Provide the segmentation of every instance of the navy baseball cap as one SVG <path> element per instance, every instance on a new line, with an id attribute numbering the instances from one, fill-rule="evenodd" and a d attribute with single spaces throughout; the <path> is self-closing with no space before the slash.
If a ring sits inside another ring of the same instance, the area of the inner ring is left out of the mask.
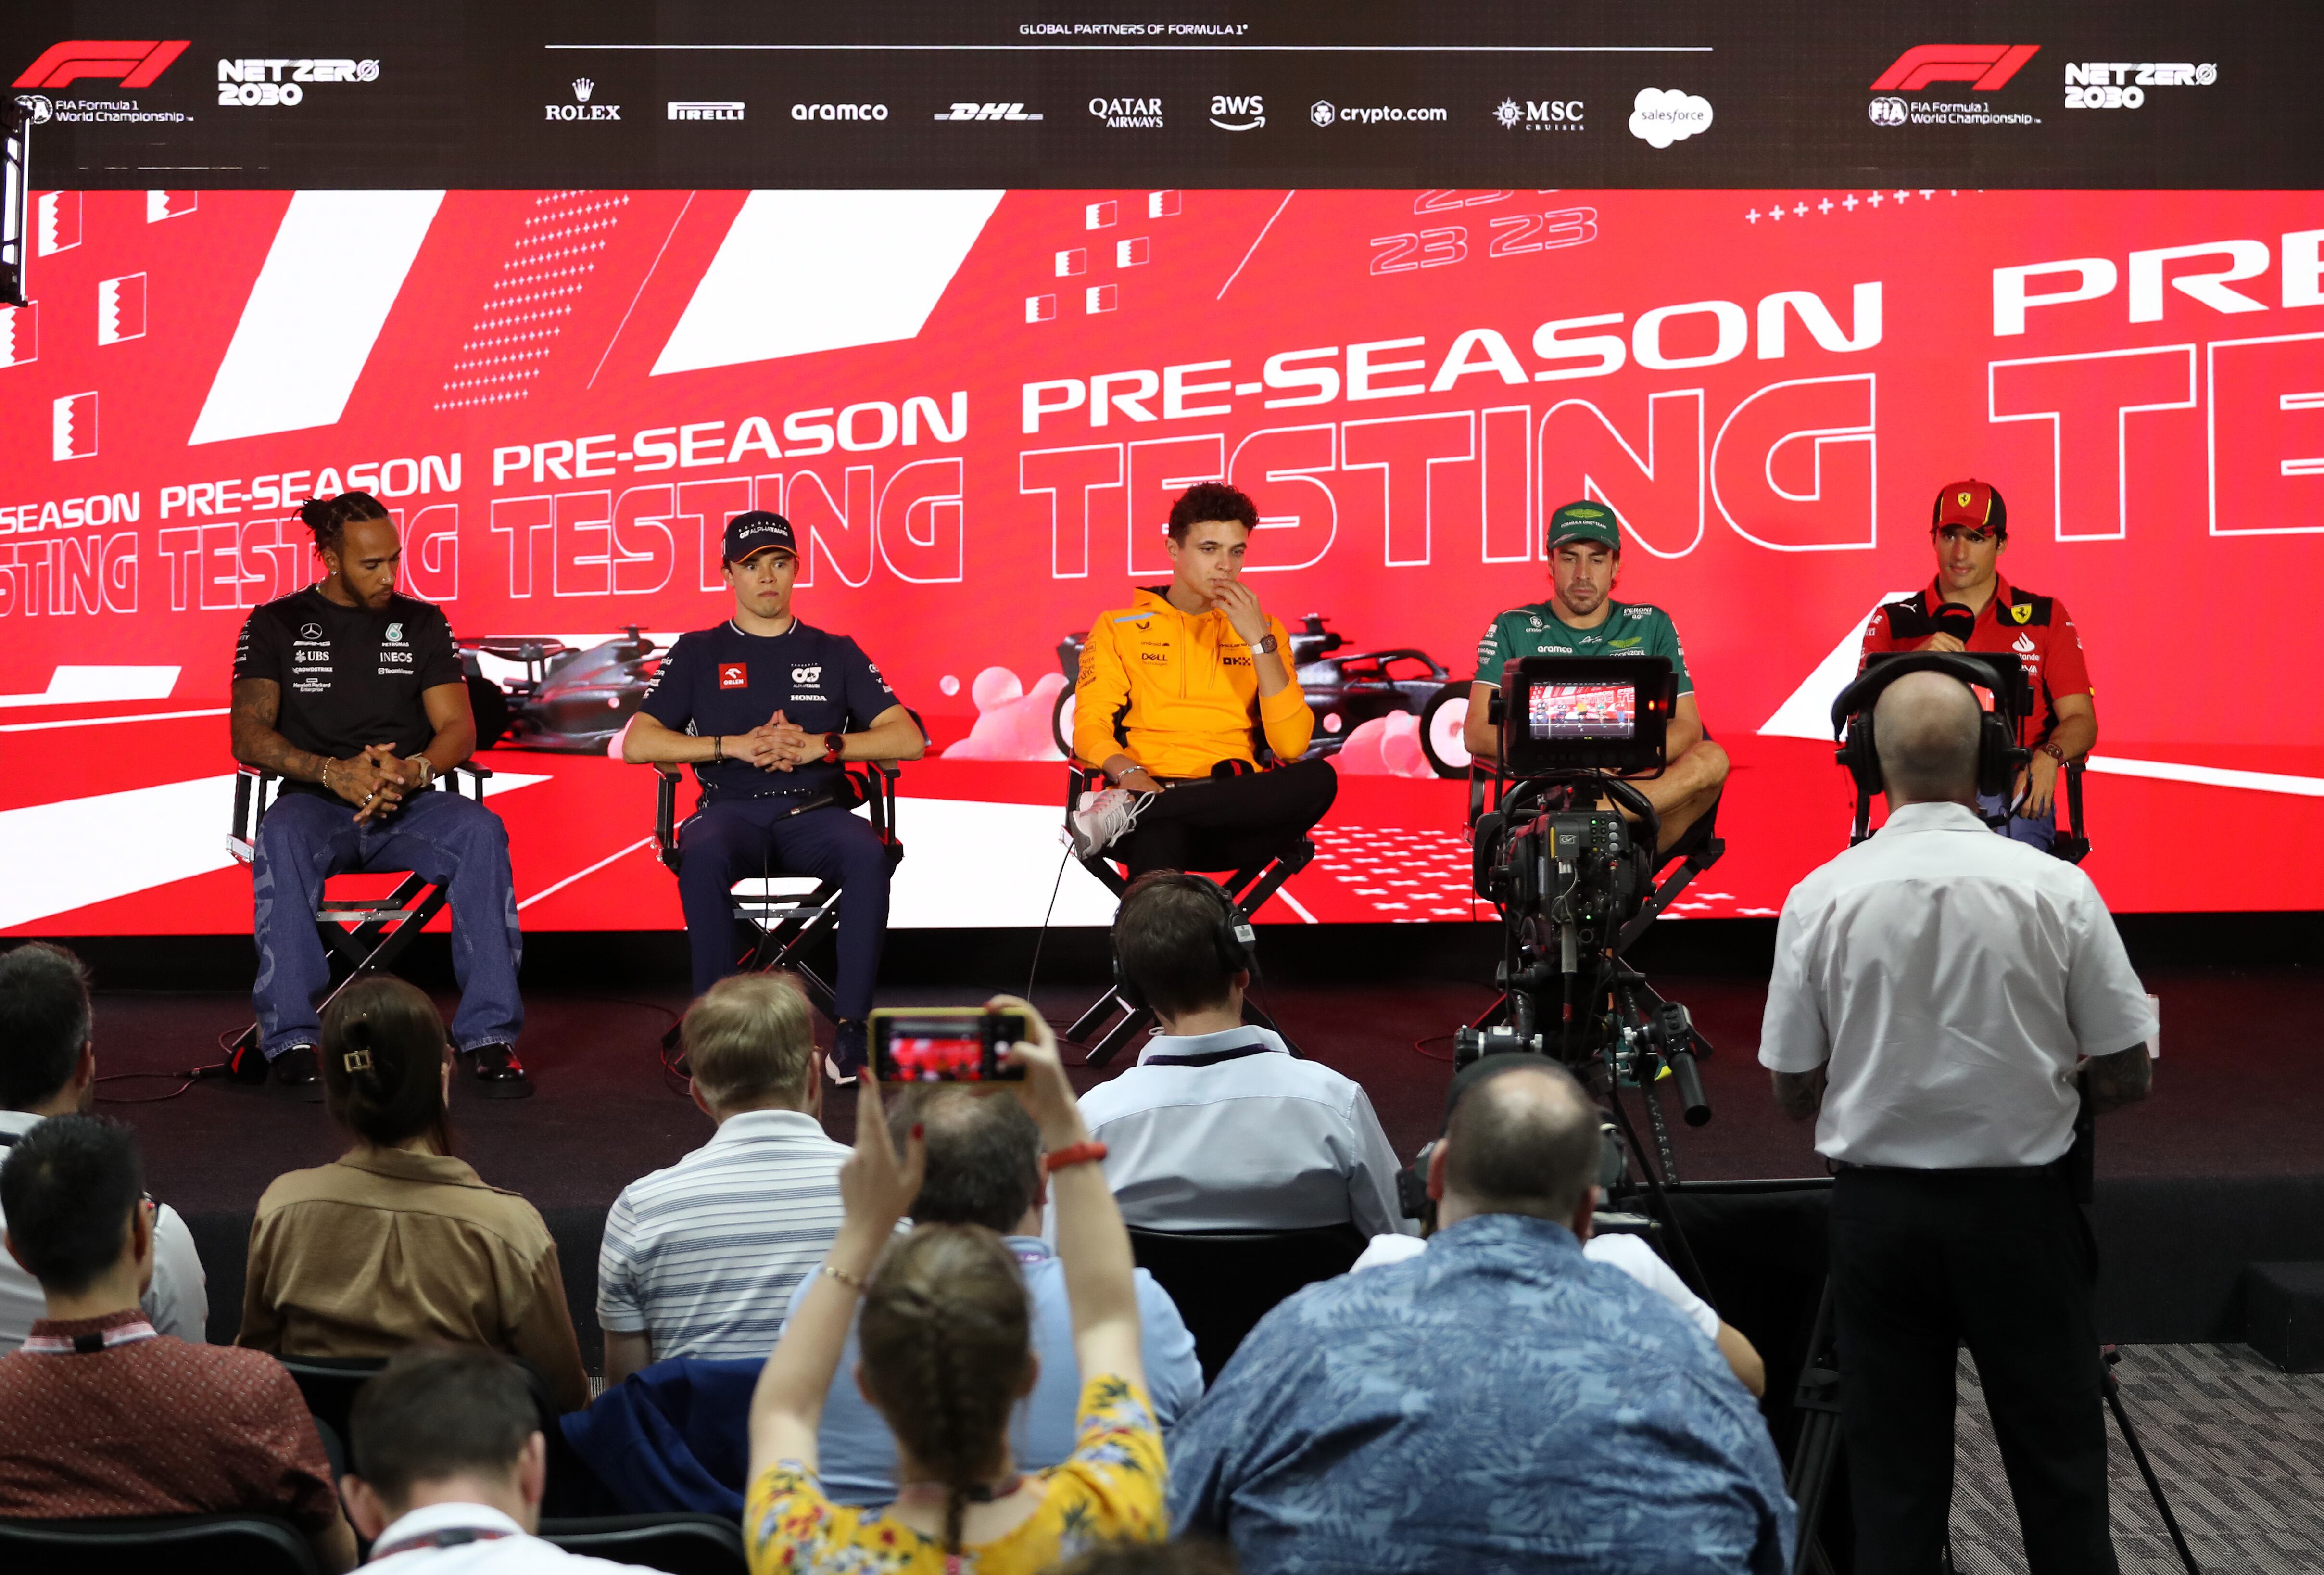
<path id="1" fill-rule="evenodd" d="M 767 511 L 752 511 L 734 516 L 726 525 L 724 537 L 723 559 L 729 565 L 744 562 L 765 550 L 779 550 L 798 557 L 792 525 L 782 516 Z"/>

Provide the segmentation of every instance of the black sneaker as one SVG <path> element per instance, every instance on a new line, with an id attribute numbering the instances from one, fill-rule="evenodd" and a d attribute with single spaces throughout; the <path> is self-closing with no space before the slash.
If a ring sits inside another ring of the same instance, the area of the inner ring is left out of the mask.
<path id="1" fill-rule="evenodd" d="M 269 1061 L 259 1049 L 254 1024 L 247 1037 L 236 1043 L 230 1054 L 226 1064 L 228 1079 L 235 1083 L 250 1086 L 263 1086 L 269 1078 Z"/>
<path id="2" fill-rule="evenodd" d="M 868 1060 L 868 1030 L 866 1024 L 859 1021 L 841 1020 L 835 1024 L 835 1042 L 834 1049 L 825 1058 L 825 1070 L 829 1080 L 837 1088 L 855 1085 Z"/>
<path id="3" fill-rule="evenodd" d="M 478 1092 L 487 1098 L 510 1099 L 530 1098 L 536 1090 L 511 1045 L 492 1042 L 458 1053 L 475 1078 Z"/>
<path id="4" fill-rule="evenodd" d="M 272 1081 L 277 1087 L 298 1089 L 312 1089 L 320 1081 L 316 1047 L 301 1044 L 290 1047 L 269 1060 L 268 1068 Z"/>

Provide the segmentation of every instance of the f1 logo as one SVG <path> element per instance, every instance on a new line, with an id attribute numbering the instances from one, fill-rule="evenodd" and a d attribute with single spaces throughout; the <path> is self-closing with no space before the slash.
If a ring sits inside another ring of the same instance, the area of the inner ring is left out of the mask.
<path id="1" fill-rule="evenodd" d="M 150 86 L 189 46 L 189 41 L 74 41 L 52 45 L 14 80 L 16 88 L 63 88 L 84 78 L 117 79 L 124 88 L 136 89 Z"/>
<path id="2" fill-rule="evenodd" d="M 719 669 L 719 687 L 723 690 L 745 690 L 749 687 L 746 662 L 721 663 Z"/>
<path id="3" fill-rule="evenodd" d="M 1871 92 L 1915 91 L 1937 82 L 1966 82 L 1973 91 L 1990 92 L 1998 90 L 2039 51 L 2040 45 L 1920 45 L 1907 50 L 1871 84 Z"/>

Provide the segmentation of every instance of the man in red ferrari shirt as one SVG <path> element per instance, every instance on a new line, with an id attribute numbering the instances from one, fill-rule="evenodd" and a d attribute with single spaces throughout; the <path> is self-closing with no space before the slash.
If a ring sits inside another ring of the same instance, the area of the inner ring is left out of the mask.
<path id="1" fill-rule="evenodd" d="M 1938 562 L 1932 587 L 1914 597 L 1879 607 L 1865 635 L 1863 656 L 1895 651 L 2015 652 L 2026 672 L 2036 701 L 2021 740 L 2034 752 L 2008 801 L 2007 836 L 2049 851 L 2055 837 L 2054 799 L 2060 770 L 2088 754 L 2098 737 L 2091 687 L 2075 625 L 2061 601 L 2014 588 L 1997 573 L 1997 559 L 2006 545 L 2006 513 L 2003 498 L 1989 483 L 1969 480 L 1947 485 L 1937 496 L 1931 533 Z M 1981 801 L 1980 811 L 1989 818 L 2000 813 L 2004 801 L 1997 795 Z"/>

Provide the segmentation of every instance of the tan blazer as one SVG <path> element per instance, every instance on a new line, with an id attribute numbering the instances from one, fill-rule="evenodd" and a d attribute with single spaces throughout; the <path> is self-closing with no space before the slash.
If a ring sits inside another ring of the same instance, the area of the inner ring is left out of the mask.
<path id="1" fill-rule="evenodd" d="M 249 1243 L 244 1311 L 236 1344 L 288 1356 L 386 1357 L 421 1339 L 485 1347 L 525 1358 L 543 1372 L 564 1410 L 586 1407 L 589 1392 L 553 1241 L 539 1212 L 521 1196 L 485 1185 L 467 1163 L 448 1156 L 367 1147 L 325 1166 L 285 1173 L 270 1185 L 259 1202 Z"/>

